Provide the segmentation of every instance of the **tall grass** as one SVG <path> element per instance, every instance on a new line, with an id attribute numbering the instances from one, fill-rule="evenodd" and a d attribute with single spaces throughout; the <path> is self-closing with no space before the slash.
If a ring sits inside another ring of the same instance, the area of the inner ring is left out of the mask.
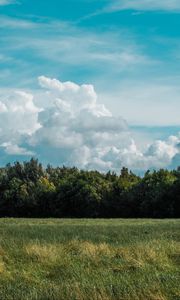
<path id="1" fill-rule="evenodd" d="M 109 300 L 113 299 L 134 300 L 180 300 L 180 220 L 174 220 L 63 220 L 7 219 L 0 219 L 0 299 L 47 300 L 77 300 Z"/>

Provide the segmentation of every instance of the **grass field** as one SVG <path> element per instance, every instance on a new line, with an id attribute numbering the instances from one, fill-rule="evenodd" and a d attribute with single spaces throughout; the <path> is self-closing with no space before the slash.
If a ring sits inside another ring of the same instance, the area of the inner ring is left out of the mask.
<path id="1" fill-rule="evenodd" d="M 180 220 L 79 220 L 56 220 L 50 219 L 46 220 L 24 219 L 0 219 L 0 299 L 4 300 L 8 299 L 23 300 L 47 299 L 68 300 L 74 299 L 95 300 L 121 299 L 134 300 L 163 300 L 167 299 L 180 300 Z"/>

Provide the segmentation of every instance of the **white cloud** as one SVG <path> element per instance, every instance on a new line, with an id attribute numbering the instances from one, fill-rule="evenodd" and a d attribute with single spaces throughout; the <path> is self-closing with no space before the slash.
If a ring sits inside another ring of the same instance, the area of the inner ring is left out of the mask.
<path id="1" fill-rule="evenodd" d="M 46 95 L 46 101 L 49 101 L 50 107 L 43 111 L 39 116 L 39 120 L 42 126 L 42 127 L 32 139 L 32 143 L 36 144 L 40 141 L 54 147 L 65 148 L 70 148 L 74 151 L 83 146 L 90 147 L 96 143 L 96 145 L 100 144 L 102 140 L 108 139 L 111 134 L 124 131 L 127 127 L 126 122 L 121 118 L 114 118 L 108 109 L 104 105 L 97 102 L 97 96 L 92 85 L 77 85 L 71 82 L 67 82 L 63 83 L 57 80 L 48 78 L 41 76 L 39 79 L 40 85 L 47 90 Z M 108 134 L 108 138 L 104 136 Z"/>
<path id="2" fill-rule="evenodd" d="M 44 161 L 56 164 L 75 165 L 81 168 L 98 169 L 102 171 L 112 170 L 119 171 L 122 166 L 126 166 L 134 170 L 142 171 L 151 168 L 169 167 L 180 152 L 179 149 L 180 140 L 180 136 L 172 136 L 163 141 L 159 140 L 147 145 L 143 151 L 133 138 L 126 122 L 120 117 L 116 117 L 102 104 L 98 103 L 98 98 L 93 86 L 85 84 L 79 85 L 72 82 L 60 82 L 59 80 L 41 76 L 39 80 L 41 91 L 32 94 L 20 91 L 4 98 L 0 97 L 0 143 L 1 147 L 7 155 L 25 155 L 30 156 L 34 154 Z"/>
<path id="3" fill-rule="evenodd" d="M 20 140 L 22 135 L 32 135 L 36 130 L 40 128 L 40 125 L 38 121 L 38 113 L 42 110 L 34 105 L 33 99 L 33 95 L 20 91 L 15 91 L 7 95 L 3 95 L 5 94 L 0 95 L 0 144 L 7 143 L 14 143 Z"/>
<path id="4" fill-rule="evenodd" d="M 36 154 L 32 151 L 30 151 L 22 147 L 19 147 L 19 146 L 15 144 L 11 144 L 11 142 L 7 142 L 9 143 L 4 143 L 0 145 L 0 147 L 4 148 L 5 149 L 5 153 L 9 155 L 15 155 L 22 156 L 20 155 L 27 156 L 32 156 Z"/>
<path id="5" fill-rule="evenodd" d="M 180 4 L 179 0 L 133 0 L 117 0 L 115 1 L 111 1 L 111 3 L 107 5 L 103 11 L 106 12 L 116 11 L 121 10 L 129 10 L 127 9 L 142 11 L 180 11 Z"/>
<path id="6" fill-rule="evenodd" d="M 0 0 L 0 6 L 11 4 L 13 2 L 10 0 Z"/>
<path id="7" fill-rule="evenodd" d="M 12 28 L 13 30 L 18 29 L 31 29 L 36 27 L 35 23 L 31 22 L 31 21 L 15 18 L 10 17 L 6 16 L 0 16 L 0 28 Z"/>
<path id="8" fill-rule="evenodd" d="M 28 58 L 30 49 L 34 59 L 35 58 L 41 61 L 41 70 L 43 60 L 47 66 L 50 62 L 54 69 L 57 69 L 57 64 L 61 66 L 61 70 L 67 72 L 67 69 L 76 67 L 91 70 L 95 73 L 101 73 L 116 72 L 121 72 L 125 70 L 130 70 L 139 66 L 149 66 L 154 64 L 154 60 L 147 55 L 143 53 L 142 46 L 137 44 L 134 37 L 128 32 L 122 29 L 117 32 L 110 28 L 107 32 L 95 32 L 85 29 L 81 29 L 77 27 L 59 22 L 43 22 L 39 20 L 35 22 L 27 20 L 12 18 L 10 17 L 0 16 L 0 27 L 8 28 L 8 31 L 2 31 L 1 42 L 1 50 L 2 54 L 17 58 L 17 54 L 20 61 L 18 64 L 18 69 L 21 68 L 22 63 L 29 64 L 24 53 L 27 53 Z M 39 68 L 36 64 L 35 69 Z M 31 60 L 31 69 L 32 67 L 32 58 Z"/>

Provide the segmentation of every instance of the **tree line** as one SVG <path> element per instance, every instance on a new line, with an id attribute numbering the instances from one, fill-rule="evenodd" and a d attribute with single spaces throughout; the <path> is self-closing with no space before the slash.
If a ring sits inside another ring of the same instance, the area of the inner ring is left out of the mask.
<path id="1" fill-rule="evenodd" d="M 76 168 L 60 167 L 53 167 L 49 165 L 44 169 L 42 165 L 38 160 L 32 158 L 31 160 L 22 163 L 18 162 L 6 165 L 6 167 L 0 168 L 0 217 L 67 217 L 71 218 L 74 217 L 79 218 L 83 217 L 96 218 L 176 218 L 180 217 L 180 168 L 171 171 L 162 169 L 157 171 L 147 171 L 142 178 L 138 176 L 126 168 L 122 168 L 120 175 L 110 171 L 106 174 L 95 171 L 80 170 Z"/>

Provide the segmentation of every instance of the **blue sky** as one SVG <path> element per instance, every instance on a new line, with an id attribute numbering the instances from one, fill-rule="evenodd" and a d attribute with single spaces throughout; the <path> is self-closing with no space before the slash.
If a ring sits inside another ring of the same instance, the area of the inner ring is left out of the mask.
<path id="1" fill-rule="evenodd" d="M 96 168 L 104 170 L 110 168 L 117 170 L 123 163 L 135 170 L 139 170 L 147 168 L 176 167 L 179 161 L 179 133 L 180 89 L 179 85 L 180 73 L 180 2 L 176 0 L 110 0 L 37 0 L 20 0 L 16 1 L 0 0 L 0 109 L 1 117 L 9 126 L 8 133 L 0 135 L 1 165 L 9 160 L 28 158 L 33 155 L 37 156 L 45 162 L 73 164 L 86 168 Z M 73 125 L 73 118 L 79 121 L 78 125 L 81 129 L 81 137 L 78 128 L 66 126 L 59 122 L 52 126 L 52 120 L 46 119 L 49 114 L 54 121 L 54 116 L 58 114 L 61 119 L 67 114 L 67 106 L 74 98 L 82 108 L 81 112 L 77 112 L 72 102 L 67 118 Z M 90 86 L 86 93 L 82 87 L 77 98 L 77 87 L 63 85 L 63 89 L 67 89 L 67 94 L 56 86 L 68 81 L 75 83 L 80 87 L 88 84 L 94 86 L 94 95 Z M 86 132 L 87 126 L 81 115 L 84 109 L 88 110 L 88 117 L 101 127 Z M 128 129 L 122 129 L 117 133 L 120 117 L 127 125 Z M 61 105 L 61 113 L 56 111 L 54 104 L 57 99 L 64 101 Z M 26 111 L 29 121 L 26 128 L 22 130 L 24 121 L 22 111 Z M 16 106 L 16 117 L 20 114 L 16 123 L 19 124 L 15 130 L 15 124 L 11 124 Z M 59 142 L 54 144 L 47 137 L 47 132 L 51 135 L 55 135 Z M 101 133 L 105 136 L 100 145 L 93 140 Z M 68 145 L 62 146 L 63 133 L 69 135 Z M 78 147 L 83 149 L 82 161 L 77 160 Z M 85 108 L 81 97 L 89 98 L 89 106 Z M 108 122 L 114 122 L 113 131 L 106 130 Z M 37 127 L 31 132 L 32 122 L 36 122 Z M 0 132 L 5 131 L 0 121 Z M 60 133 L 57 137 L 54 132 L 54 128 Z M 53 79 L 59 80 L 55 87 Z M 22 92 L 26 93 L 23 99 Z M 76 146 L 72 148 L 73 141 Z M 98 106 L 101 105 L 101 113 Z M 101 116 L 101 126 L 99 120 Z"/>

